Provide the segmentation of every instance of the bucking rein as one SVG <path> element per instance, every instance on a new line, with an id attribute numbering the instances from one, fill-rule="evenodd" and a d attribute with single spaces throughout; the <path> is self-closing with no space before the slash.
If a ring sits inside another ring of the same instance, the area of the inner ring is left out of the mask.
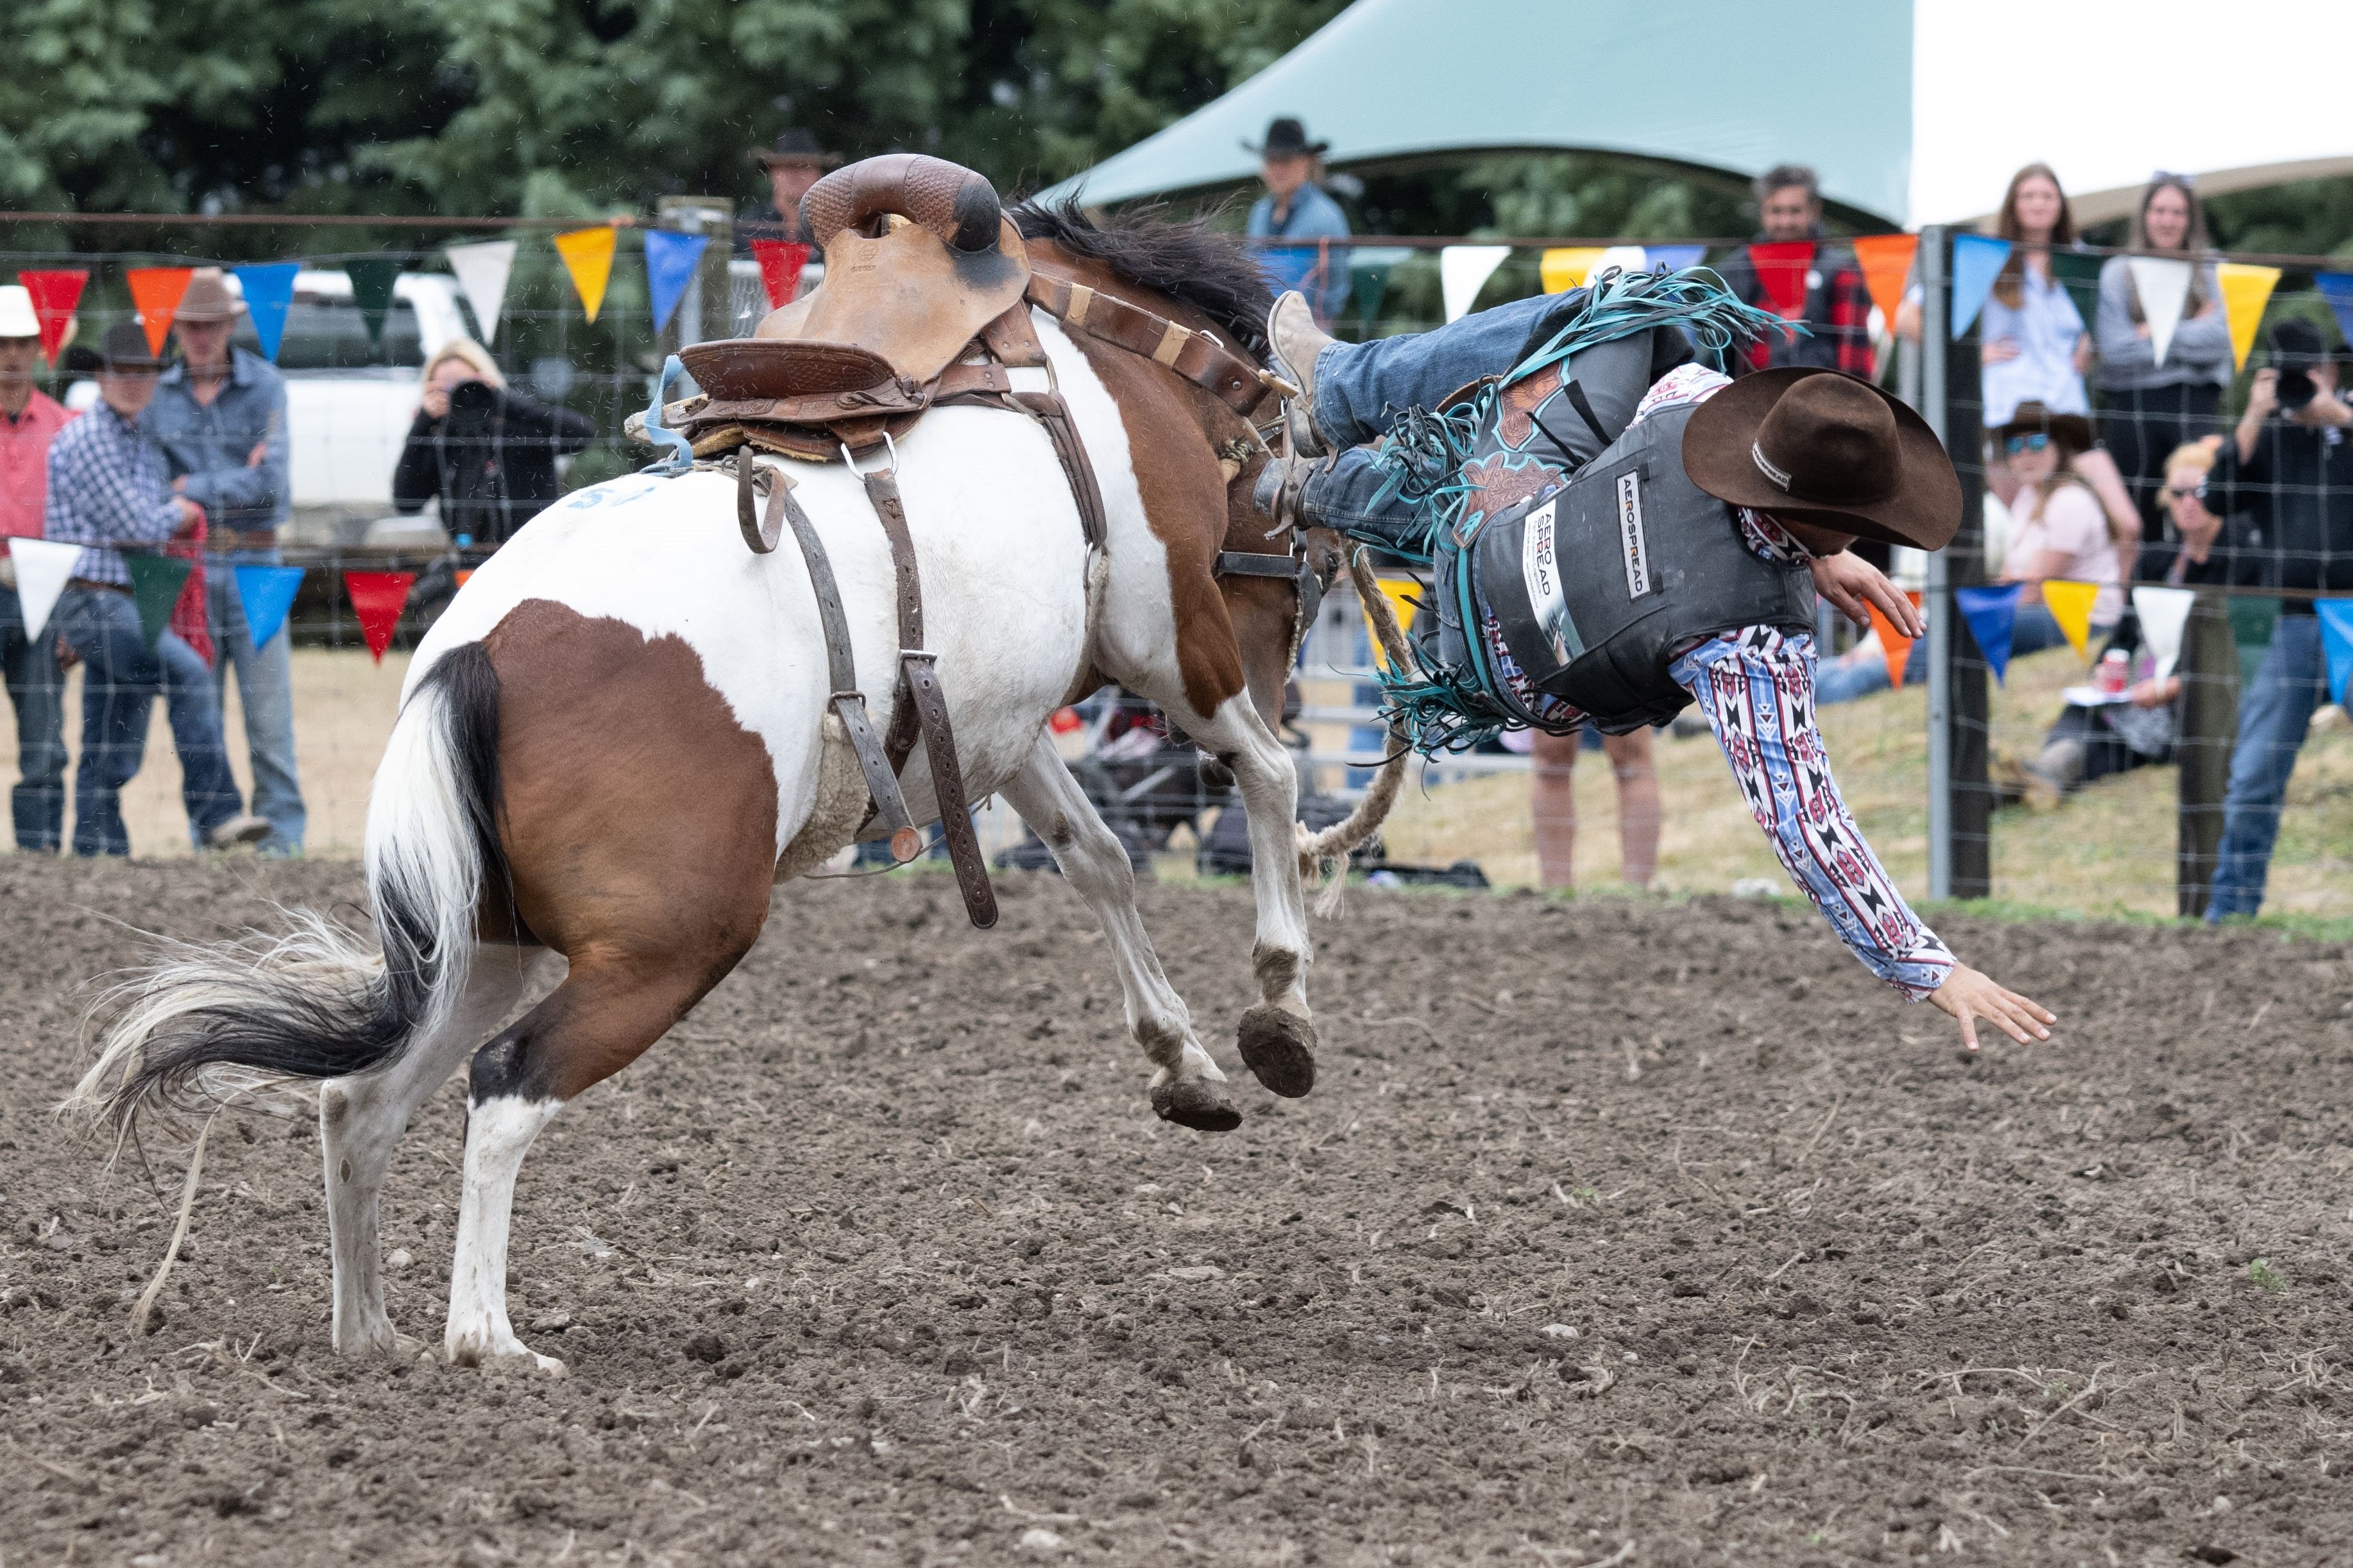
<path id="1" fill-rule="evenodd" d="M 1074 330 L 1165 366 L 1246 417 L 1268 392 L 1294 398 L 1299 389 L 1227 348 L 1215 338 L 1035 264 L 986 176 L 924 154 L 890 154 L 847 166 L 819 180 L 803 200 L 829 279 L 859 279 L 829 292 L 825 286 L 771 314 L 754 337 L 697 343 L 668 357 L 648 409 L 628 421 L 629 435 L 671 452 L 643 471 L 668 478 L 705 464 L 735 472 L 741 536 L 754 554 L 775 552 L 788 526 L 807 564 L 827 647 L 830 707 L 843 727 L 871 794 L 862 832 L 880 822 L 900 865 L 923 848 L 897 781 L 920 735 L 931 769 L 943 834 L 971 922 L 984 930 L 997 921 L 996 901 L 970 817 L 935 656 L 925 648 L 919 568 L 898 485 L 896 439 L 934 405 L 992 405 L 1031 418 L 1047 432 L 1071 487 L 1089 550 L 1101 558 L 1108 529 L 1094 470 L 1028 313 L 1033 304 Z M 856 679 L 846 615 L 828 555 L 784 468 L 754 461 L 759 451 L 818 464 L 840 460 L 860 478 L 891 545 L 897 584 L 900 667 L 891 727 L 879 741 Z M 1293 663 L 1319 609 L 1324 586 L 1295 529 L 1286 553 L 1219 551 L 1215 574 L 1291 579 L 1298 591 L 1290 656 Z M 1401 742 L 1349 820 L 1316 835 L 1296 829 L 1306 870 L 1336 858 L 1335 894 L 1347 855 L 1384 820 L 1403 779 Z M 1351 579 L 1387 657 L 1406 658 L 1405 639 L 1359 549 L 1350 553 Z M 668 405 L 666 394 L 681 374 L 691 374 L 703 395 Z M 1229 484 L 1238 482 L 1250 453 L 1221 448 L 1218 456 Z M 1046 390 L 1015 390 L 1014 371 L 1043 371 Z M 857 460 L 881 447 L 890 467 L 861 472 Z"/>

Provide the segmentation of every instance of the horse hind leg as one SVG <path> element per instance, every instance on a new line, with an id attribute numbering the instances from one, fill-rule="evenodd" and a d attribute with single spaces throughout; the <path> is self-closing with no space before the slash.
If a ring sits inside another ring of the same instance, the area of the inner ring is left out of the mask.
<path id="1" fill-rule="evenodd" d="M 1229 1131 L 1241 1121 L 1220 1069 L 1195 1036 L 1185 1003 L 1167 980 L 1154 952 L 1135 903 L 1134 874 L 1125 849 L 1095 811 L 1047 739 L 1041 736 L 1019 771 L 999 792 L 1052 851 L 1066 880 L 1092 910 L 1107 938 L 1122 986 L 1129 1030 L 1156 1068 L 1149 1088 L 1154 1109 L 1165 1120 L 1206 1131 Z"/>

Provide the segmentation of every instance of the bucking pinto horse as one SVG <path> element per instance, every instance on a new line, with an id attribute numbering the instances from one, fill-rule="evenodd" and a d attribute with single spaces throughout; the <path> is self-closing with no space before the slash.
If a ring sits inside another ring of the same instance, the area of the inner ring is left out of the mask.
<path id="1" fill-rule="evenodd" d="M 346 1353 L 394 1348 L 379 1271 L 378 1200 L 390 1157 L 416 1109 L 470 1056 L 469 1116 L 445 1352 L 461 1364 L 507 1358 L 561 1370 L 516 1339 L 505 1303 L 512 1194 L 523 1155 L 556 1111 L 651 1047 L 745 955 L 763 931 L 775 884 L 818 866 L 860 833 L 870 795 L 849 747 L 827 743 L 828 656 L 801 554 L 750 552 L 737 527 L 735 480 L 704 468 L 669 477 L 638 474 L 580 490 L 538 516 L 472 576 L 417 649 L 370 804 L 364 851 L 375 941 L 305 913 L 287 934 L 173 952 L 126 986 L 75 1101 L 127 1130 L 144 1109 L 214 1106 L 268 1083 L 316 1079 L 332 1247 L 333 1344 Z M 1108 679 L 1148 696 L 1233 773 L 1251 829 L 1260 1001 L 1239 1025 L 1242 1058 L 1275 1093 L 1305 1094 L 1314 1065 L 1293 763 L 1270 726 L 1293 651 L 1297 585 L 1278 577 L 1217 579 L 1218 552 L 1271 549 L 1247 496 L 1261 448 L 1248 420 L 1152 360 L 1102 342 L 1030 312 L 1099 479 L 1108 523 L 1103 565 L 1091 563 L 1066 473 L 1039 426 L 999 408 L 939 406 L 894 451 L 964 777 L 974 798 L 1000 793 L 1042 838 L 1106 932 L 1158 1114 L 1193 1129 L 1230 1130 L 1240 1112 L 1141 928 L 1126 855 L 1055 754 L 1045 723 L 1057 706 Z M 1096 289 L 1254 352 L 1268 300 L 1256 267 L 1235 245 L 1194 224 L 1095 227 L 1072 209 L 1025 206 L 1013 216 L 1032 254 Z M 860 687 L 887 710 L 898 667 L 892 558 L 864 488 L 849 466 L 794 466 L 795 493 L 823 540 L 848 612 Z M 541 960 L 565 967 L 553 993 L 490 1040 Z M 917 822 L 940 815 L 920 752 L 902 778 Z"/>

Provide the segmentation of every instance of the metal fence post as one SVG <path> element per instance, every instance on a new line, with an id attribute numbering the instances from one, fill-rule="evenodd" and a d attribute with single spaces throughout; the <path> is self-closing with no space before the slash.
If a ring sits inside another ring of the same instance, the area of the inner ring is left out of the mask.
<path id="1" fill-rule="evenodd" d="M 1941 551 L 1927 554 L 1926 581 L 1928 629 L 1928 889 L 1931 900 L 1950 899 L 1953 886 L 1953 818 L 1951 733 L 1953 616 L 1947 554 Z M 1941 435 L 1946 426 L 1947 331 L 1949 310 L 1946 227 L 1930 225 L 1923 228 L 1916 255 L 1923 290 L 1919 409 L 1926 422 Z"/>

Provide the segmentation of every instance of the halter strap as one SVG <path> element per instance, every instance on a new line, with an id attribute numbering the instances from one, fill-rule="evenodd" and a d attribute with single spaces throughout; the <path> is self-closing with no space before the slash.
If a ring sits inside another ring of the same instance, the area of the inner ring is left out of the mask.
<path id="1" fill-rule="evenodd" d="M 1238 414 L 1248 415 L 1270 391 L 1271 383 L 1261 368 L 1225 347 L 1209 334 L 1186 327 L 1136 305 L 1089 287 L 1040 266 L 1033 257 L 1026 298 L 1067 326 L 1134 354 L 1166 366 L 1189 382 L 1207 390 Z"/>

